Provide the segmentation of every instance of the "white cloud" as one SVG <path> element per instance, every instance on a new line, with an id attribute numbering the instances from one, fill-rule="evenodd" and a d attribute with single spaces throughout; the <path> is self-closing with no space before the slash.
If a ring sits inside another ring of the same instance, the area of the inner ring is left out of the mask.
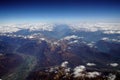
<path id="1" fill-rule="evenodd" d="M 100 74 L 100 73 L 95 71 L 93 72 L 87 72 L 86 77 L 93 78 L 101 75 Z"/>
<path id="2" fill-rule="evenodd" d="M 77 71 L 82 72 L 86 70 L 86 67 L 82 65 L 76 67 L 75 66 L 74 71 Z"/>
<path id="3" fill-rule="evenodd" d="M 116 75 L 110 73 L 108 76 L 108 80 L 115 80 L 116 76 Z"/>
<path id="4" fill-rule="evenodd" d="M 60 67 L 51 67 L 49 70 L 49 72 L 52 72 L 57 73 L 59 68 Z"/>
<path id="5" fill-rule="evenodd" d="M 102 31 L 107 34 L 114 34 L 115 33 L 120 34 L 120 26 L 119 28 L 120 24 L 120 23 L 92 23 L 87 22 L 83 23 L 79 23 L 73 24 L 68 24 L 73 31 L 79 31 L 77 30 L 81 31 L 92 32 L 98 31 Z"/>
<path id="6" fill-rule="evenodd" d="M 100 30 L 104 32 L 102 33 L 109 34 L 114 34 L 115 33 L 120 34 L 120 26 L 119 28 L 120 24 L 120 23 L 91 23 L 86 22 L 82 23 L 78 23 L 72 24 L 67 24 L 70 28 L 71 29 L 74 31 L 78 31 L 78 30 L 82 31 L 91 32 L 99 31 Z M 53 30 L 55 26 L 55 24 L 49 23 L 29 23 L 31 24 L 27 23 L 29 24 L 11 24 L 1 25 L 0 28 L 0 32 L 2 33 L 11 32 L 9 33 L 18 31 L 22 29 L 29 29 L 31 31 L 35 31 L 36 29 L 36 31 L 40 30 L 44 31 L 45 30 L 49 31 L 53 31 Z"/>
<path id="7" fill-rule="evenodd" d="M 77 77 L 85 77 L 85 74 L 83 73 L 78 72 L 74 73 L 74 75 L 75 79 Z"/>
<path id="8" fill-rule="evenodd" d="M 68 75 L 70 71 L 70 68 L 67 68 L 64 70 L 66 75 Z"/>
<path id="9" fill-rule="evenodd" d="M 116 67 L 120 64 L 116 63 L 110 63 L 110 66 L 115 67 Z"/>
<path id="10" fill-rule="evenodd" d="M 54 24 L 49 24 L 51 23 L 47 24 L 49 23 L 32 23 L 30 24 L 13 24 L 0 26 L 0 33 L 9 33 L 16 32 L 23 29 L 29 29 L 31 31 L 40 31 L 38 30 L 47 31 L 52 31 L 54 28 Z"/>
<path id="11" fill-rule="evenodd" d="M 68 63 L 68 61 L 64 61 L 61 65 L 61 67 L 67 67 Z"/>
<path id="12" fill-rule="evenodd" d="M 86 67 L 82 65 L 75 67 L 74 70 L 73 75 L 74 73 L 74 77 L 82 77 L 86 75 L 82 73 L 82 72 L 86 70 Z"/>
<path id="13" fill-rule="evenodd" d="M 85 65 L 90 66 L 96 66 L 96 64 L 94 63 L 88 63 Z"/>
<path id="14" fill-rule="evenodd" d="M 82 65 L 81 65 L 79 66 L 78 66 L 74 68 L 74 72 L 73 73 L 75 78 L 78 77 L 84 77 L 93 78 L 101 75 L 101 73 L 96 71 L 91 72 L 87 72 L 86 69 L 86 67 Z"/>
<path id="15" fill-rule="evenodd" d="M 54 68 L 50 68 L 49 72 L 54 72 Z"/>
<path id="16" fill-rule="evenodd" d="M 65 71 L 66 72 L 70 72 L 70 68 L 66 68 Z"/>

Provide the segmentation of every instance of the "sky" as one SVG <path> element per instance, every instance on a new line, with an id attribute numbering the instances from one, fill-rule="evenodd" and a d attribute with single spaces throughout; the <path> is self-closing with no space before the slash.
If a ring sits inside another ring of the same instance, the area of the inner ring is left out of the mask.
<path id="1" fill-rule="evenodd" d="M 88 21 L 98 21 L 119 22 L 120 20 L 120 0 L 0 0 L 0 24 L 9 23 L 16 23 L 39 22 L 71 22 Z"/>

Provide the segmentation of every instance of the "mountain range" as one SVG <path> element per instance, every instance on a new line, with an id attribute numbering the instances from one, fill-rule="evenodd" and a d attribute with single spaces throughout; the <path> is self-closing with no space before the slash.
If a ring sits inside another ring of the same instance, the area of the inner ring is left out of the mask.
<path id="1" fill-rule="evenodd" d="M 0 74 L 0 78 L 4 80 L 25 80 L 27 76 L 28 77 L 31 72 L 35 72 L 40 70 L 44 70 L 46 68 L 50 68 L 56 66 L 60 66 L 62 62 L 67 61 L 69 62 L 69 67 L 73 68 L 77 66 L 82 65 L 86 66 L 86 69 L 91 70 L 104 71 L 108 70 L 109 71 L 114 71 L 119 72 L 120 68 L 120 24 L 118 23 L 78 23 L 74 24 L 68 23 L 64 24 L 42 23 L 37 23 L 35 24 L 24 24 L 4 25 L 0 26 Z M 20 75 L 19 77 L 17 76 Z"/>

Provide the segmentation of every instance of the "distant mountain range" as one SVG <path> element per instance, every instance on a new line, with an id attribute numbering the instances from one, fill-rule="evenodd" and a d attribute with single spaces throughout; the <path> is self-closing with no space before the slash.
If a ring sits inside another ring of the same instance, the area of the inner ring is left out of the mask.
<path id="1" fill-rule="evenodd" d="M 89 23 L 69 24 L 53 24 L 44 23 L 40 23 L 36 24 L 26 24 L 8 25 L 0 26 L 0 68 L 1 66 L 0 70 L 0 78 L 2 78 L 6 80 L 10 80 L 14 79 L 15 80 L 19 80 L 14 75 L 8 79 L 3 76 L 10 75 L 10 69 L 13 69 L 13 73 L 15 69 L 15 68 L 20 70 L 24 68 L 27 75 L 24 75 L 22 79 L 21 80 L 26 78 L 32 70 L 33 71 L 41 70 L 41 69 L 55 66 L 59 66 L 62 62 L 67 61 L 69 62 L 69 66 L 72 67 L 83 65 L 88 69 L 99 70 L 97 69 L 106 70 L 114 70 L 119 71 L 120 67 L 120 24 L 118 23 Z M 7 70 L 4 74 L 4 65 L 6 65 L 5 70 Z M 16 76 L 17 74 L 19 72 L 16 72 Z M 11 66 L 12 64 L 12 67 L 8 67 Z M 95 65 L 90 65 L 93 64 Z M 17 67 L 19 66 L 20 68 Z"/>

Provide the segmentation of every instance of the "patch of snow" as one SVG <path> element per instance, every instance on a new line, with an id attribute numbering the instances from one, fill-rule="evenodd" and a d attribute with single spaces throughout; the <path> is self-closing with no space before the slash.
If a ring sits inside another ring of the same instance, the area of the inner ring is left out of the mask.
<path id="1" fill-rule="evenodd" d="M 78 43 L 78 40 L 73 40 L 75 41 L 71 41 L 67 44 L 71 44 Z"/>
<path id="2" fill-rule="evenodd" d="M 53 42 L 54 45 L 61 45 L 57 42 Z"/>
<path id="3" fill-rule="evenodd" d="M 35 37 L 31 36 L 28 36 L 28 38 L 33 39 Z"/>
<path id="4" fill-rule="evenodd" d="M 105 40 L 106 41 L 107 40 L 108 42 L 109 38 L 105 37 L 104 37 L 100 40 Z"/>
<path id="5" fill-rule="evenodd" d="M 88 43 L 87 45 L 92 48 L 94 45 L 93 43 Z"/>
<path id="6" fill-rule="evenodd" d="M 110 39 L 106 37 L 104 37 L 100 40 L 109 41 L 116 42 L 120 42 L 120 40 L 118 39 Z"/>
<path id="7" fill-rule="evenodd" d="M 44 38 L 40 38 L 40 40 L 44 41 L 46 39 Z"/>
<path id="8" fill-rule="evenodd" d="M 80 38 L 79 37 L 75 35 L 70 35 L 72 36 L 68 36 L 64 37 L 65 40 L 76 39 Z"/>

